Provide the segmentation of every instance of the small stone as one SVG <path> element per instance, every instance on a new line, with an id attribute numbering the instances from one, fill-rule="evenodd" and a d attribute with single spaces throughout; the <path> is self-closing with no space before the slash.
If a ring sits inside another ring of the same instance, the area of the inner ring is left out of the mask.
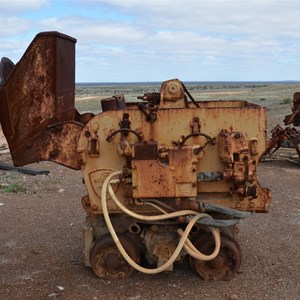
<path id="1" fill-rule="evenodd" d="M 58 193 L 62 193 L 66 190 L 62 188 L 58 190 Z"/>
<path id="2" fill-rule="evenodd" d="M 57 288 L 61 291 L 65 290 L 63 289 L 65 288 L 61 286 L 57 286 Z"/>
<path id="3" fill-rule="evenodd" d="M 47 296 L 51 298 L 56 298 L 57 297 L 57 293 L 52 293 Z"/>
<path id="4" fill-rule="evenodd" d="M 230 294 L 229 296 L 229 300 L 237 300 L 238 298 L 236 294 Z"/>

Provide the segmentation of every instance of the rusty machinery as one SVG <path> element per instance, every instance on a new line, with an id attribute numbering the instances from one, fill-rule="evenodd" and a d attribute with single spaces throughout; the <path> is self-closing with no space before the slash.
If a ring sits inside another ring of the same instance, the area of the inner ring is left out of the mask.
<path id="1" fill-rule="evenodd" d="M 163 82 L 159 93 L 149 93 L 139 97 L 139 101 L 127 104 L 122 94 L 101 101 L 102 112 L 96 115 L 91 113 L 81 114 L 75 109 L 75 39 L 56 32 L 45 32 L 37 35 L 16 65 L 7 59 L 2 60 L 0 70 L 1 83 L 0 92 L 1 124 L 9 145 L 14 165 L 19 166 L 44 160 L 52 161 L 77 170 L 81 169 L 88 194 L 82 197 L 82 205 L 87 213 L 84 229 L 84 262 L 101 278 L 115 279 L 128 277 L 136 270 L 150 274 L 173 270 L 174 263 L 181 263 L 186 256 L 193 271 L 206 280 L 221 280 L 233 278 L 241 263 L 241 249 L 236 239 L 237 225 L 240 219 L 248 217 L 252 212 L 268 212 L 271 200 L 271 191 L 261 187 L 257 178 L 257 164 L 266 147 L 266 119 L 265 108 L 245 101 L 195 101 L 182 82 L 176 79 Z M 155 267 L 143 267 L 142 260 Z"/>
<path id="2" fill-rule="evenodd" d="M 298 156 L 298 160 L 300 161 L 300 131 L 296 127 L 300 126 L 300 93 L 296 92 L 293 96 L 292 114 L 286 115 L 284 119 L 284 124 L 287 126 L 284 128 L 278 124 L 272 129 L 271 134 L 271 138 L 268 143 L 266 147 L 265 151 L 262 157 L 267 156 L 272 156 L 281 146 L 284 142 L 288 142 L 294 147 L 296 151 Z M 292 127 L 288 127 L 292 124 L 295 125 Z"/>

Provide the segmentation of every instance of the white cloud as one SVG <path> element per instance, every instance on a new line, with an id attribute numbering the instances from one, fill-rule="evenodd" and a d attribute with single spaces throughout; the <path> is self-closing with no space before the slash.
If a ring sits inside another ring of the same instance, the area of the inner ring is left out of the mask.
<path id="1" fill-rule="evenodd" d="M 0 22 L 3 26 L 0 26 L 0 37 L 16 35 L 21 35 L 28 30 L 30 30 L 32 23 L 31 21 L 27 20 L 17 17 L 11 17 L 1 16 L 0 14 Z"/>
<path id="2" fill-rule="evenodd" d="M 100 43 L 105 43 L 103 44 L 112 43 L 116 44 L 121 43 L 129 43 L 143 39 L 146 35 L 144 33 L 130 24 L 99 20 L 91 18 L 81 17 L 65 17 L 63 18 L 54 18 L 42 20 L 40 23 L 40 28 L 43 30 L 50 30 L 56 28 L 55 30 L 59 30 L 75 36 L 79 40 L 95 44 Z"/>
<path id="3" fill-rule="evenodd" d="M 128 0 L 101 0 L 92 2 L 109 5 L 114 9 L 120 10 L 125 13 L 139 17 L 141 23 L 144 23 L 151 27 L 157 24 L 161 27 L 163 26 L 178 30 L 188 30 L 212 33 L 217 34 L 249 34 L 253 35 L 284 34 L 295 34 L 295 29 L 299 29 L 298 21 L 300 8 L 300 1 L 293 0 L 279 1 L 257 0 L 248 1 L 236 0 L 227 1 L 213 0 L 206 1 L 196 0 L 156 0 L 150 1 Z M 300 32 L 298 30 L 298 37 Z"/>
<path id="4" fill-rule="evenodd" d="M 0 54 L 12 53 L 17 54 L 25 51 L 35 33 L 42 31 L 58 31 L 77 38 L 77 80 L 84 81 L 100 80 L 104 81 L 147 80 L 164 80 L 166 76 L 177 77 L 183 76 L 189 80 L 230 80 L 243 79 L 238 76 L 249 76 L 248 80 L 252 79 L 256 71 L 259 79 L 270 79 L 281 78 L 297 79 L 298 72 L 290 73 L 290 69 L 299 69 L 300 29 L 299 17 L 300 1 L 233 0 L 229 1 L 213 0 L 208 1 L 194 0 L 154 0 L 150 1 L 132 0 L 102 0 L 84 1 L 74 0 L 69 9 L 62 13 L 51 13 L 32 19 L 25 19 L 20 12 L 33 11 L 44 12 L 46 7 L 51 7 L 52 1 L 16 1 L 8 8 L 4 8 L 3 1 L 0 1 L 0 22 L 5 25 L 0 28 Z M 268 69 L 280 70 L 281 74 L 273 74 Z M 83 10 L 71 10 L 73 4 Z M 6 9 L 11 11 L 4 15 Z"/>
<path id="5" fill-rule="evenodd" d="M 0 10 L 2 13 L 5 12 L 19 12 L 34 9 L 38 9 L 40 8 L 49 2 L 48 0 L 16 0 L 10 1 L 4 0 L 0 0 Z"/>

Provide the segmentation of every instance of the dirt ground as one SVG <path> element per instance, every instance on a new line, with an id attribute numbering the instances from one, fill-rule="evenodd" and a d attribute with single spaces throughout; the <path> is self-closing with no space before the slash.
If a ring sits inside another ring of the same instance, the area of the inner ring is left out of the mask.
<path id="1" fill-rule="evenodd" d="M 241 222 L 239 240 L 243 253 L 243 262 L 240 271 L 231 282 L 206 282 L 198 278 L 191 272 L 188 262 L 176 266 L 174 272 L 155 275 L 135 274 L 130 279 L 119 281 L 107 281 L 97 278 L 90 269 L 83 266 L 82 243 L 82 231 L 85 213 L 81 206 L 80 198 L 85 192 L 80 171 L 75 171 L 47 162 L 32 165 L 31 167 L 50 170 L 50 175 L 31 176 L 13 172 L 0 171 L 1 182 L 17 182 L 22 188 L 19 193 L 0 192 L 0 299 L 126 299 L 130 300 L 147 299 L 293 299 L 300 299 L 300 187 L 299 182 L 300 170 L 299 165 L 284 161 L 261 162 L 259 169 L 259 176 L 261 184 L 270 188 L 273 193 L 273 202 L 269 214 L 256 214 Z M 0 156 L 1 161 L 9 161 L 9 154 Z"/>

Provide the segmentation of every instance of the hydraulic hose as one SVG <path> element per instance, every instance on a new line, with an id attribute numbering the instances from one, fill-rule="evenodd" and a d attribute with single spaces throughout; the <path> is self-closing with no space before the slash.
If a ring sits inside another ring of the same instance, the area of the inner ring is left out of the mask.
<path id="1" fill-rule="evenodd" d="M 145 201 L 144 204 L 150 206 L 151 206 L 155 208 L 159 211 L 165 214 L 169 213 L 166 211 L 165 210 L 154 203 Z"/>
<path id="2" fill-rule="evenodd" d="M 166 213 L 162 215 L 152 216 L 147 216 L 134 213 L 128 209 L 119 201 L 114 193 L 110 183 L 113 177 L 119 175 L 119 170 L 109 175 L 104 182 L 101 193 L 101 202 L 103 214 L 108 229 L 118 249 L 128 264 L 140 272 L 148 274 L 156 274 L 166 270 L 172 265 L 180 253 L 184 246 L 187 252 L 193 253 L 193 257 L 197 254 L 202 257 L 201 255 L 205 256 L 196 249 L 188 239 L 188 236 L 193 226 L 202 218 L 210 217 L 209 215 L 202 213 L 198 213 L 191 210 L 185 210 L 180 212 Z M 150 269 L 142 267 L 132 260 L 123 247 L 113 227 L 108 211 L 106 198 L 107 194 L 107 190 L 115 203 L 126 213 L 139 220 L 150 221 L 162 220 L 185 215 L 195 215 L 189 222 L 184 231 L 178 231 L 181 238 L 175 250 L 172 255 L 166 263 L 159 267 L 154 269 Z M 215 250 L 210 256 L 209 260 L 215 258 L 219 252 L 221 243 L 219 230 L 213 227 L 209 227 L 213 234 L 215 239 Z"/>
<path id="3" fill-rule="evenodd" d="M 208 261 L 213 259 L 218 255 L 220 248 L 220 247 L 218 244 L 219 240 L 220 242 L 219 235 L 219 231 L 214 230 L 212 230 L 216 228 L 210 227 L 209 227 L 214 237 L 216 244 L 215 248 L 213 253 L 209 255 L 206 255 L 200 252 L 192 243 L 188 238 L 186 240 L 184 246 L 185 251 L 190 255 L 196 259 L 204 261 Z M 177 232 L 181 238 L 183 235 L 183 231 L 182 229 L 178 229 Z"/>
<path id="4" fill-rule="evenodd" d="M 187 215 L 195 215 L 199 214 L 198 212 L 191 210 L 184 210 L 160 215 L 148 216 L 135 213 L 130 210 L 122 204 L 116 196 L 111 186 L 107 183 L 106 188 L 104 184 L 103 183 L 102 192 L 104 188 L 109 189 L 108 190 L 111 197 L 118 207 L 122 210 L 127 214 L 136 219 L 144 221 L 153 221 L 164 220 L 172 218 L 174 218 Z M 114 176 L 118 174 L 120 172 L 117 172 L 112 174 L 114 174 Z M 206 214 L 205 217 L 210 217 L 210 216 Z M 101 196 L 101 200 L 103 199 Z"/>

